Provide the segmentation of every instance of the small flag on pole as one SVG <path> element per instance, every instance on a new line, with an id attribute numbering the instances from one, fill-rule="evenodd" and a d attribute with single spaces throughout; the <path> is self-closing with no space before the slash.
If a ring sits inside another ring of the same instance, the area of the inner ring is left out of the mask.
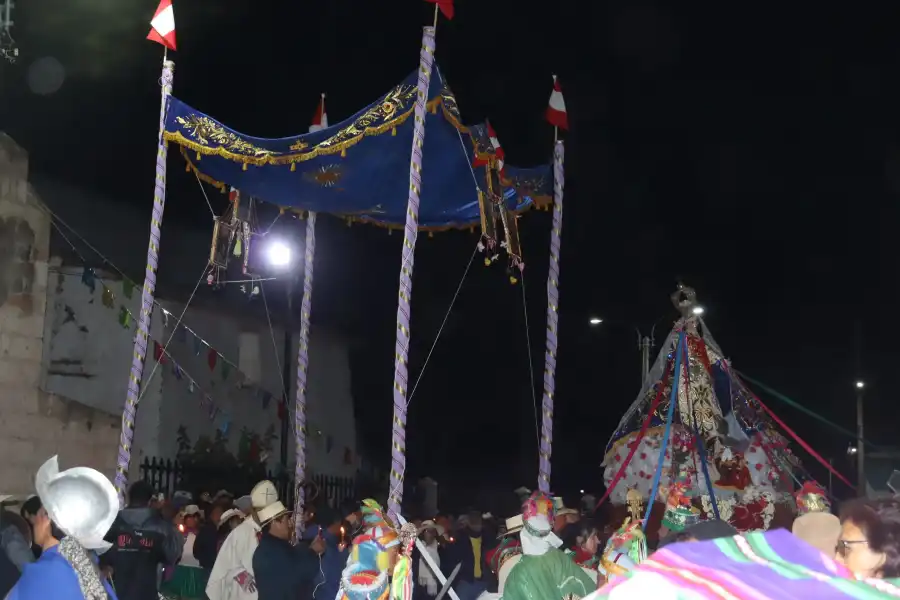
<path id="1" fill-rule="evenodd" d="M 313 119 L 312 123 L 309 128 L 309 133 L 313 133 L 328 128 L 328 123 L 327 114 L 325 110 L 325 94 L 322 93 L 319 105 Z"/>
<path id="2" fill-rule="evenodd" d="M 158 43 L 171 50 L 176 50 L 176 36 L 175 29 L 174 10 L 172 4 L 172 0 L 160 0 L 160 3 L 153 18 L 150 23 L 151 29 L 147 37 L 147 39 Z"/>
<path id="3" fill-rule="evenodd" d="M 497 170 L 502 176 L 504 172 L 505 153 L 500 144 L 496 133 L 489 122 L 487 122 L 487 133 L 494 151 L 494 155 L 497 161 Z M 476 156 L 472 166 L 476 167 L 488 165 L 488 162 Z"/>
<path id="4" fill-rule="evenodd" d="M 436 4 L 441 12 L 448 20 L 452 20 L 454 16 L 454 4 L 453 0 L 425 0 L 428 2 Z"/>
<path id="5" fill-rule="evenodd" d="M 561 129 L 568 130 L 567 113 L 565 103 L 560 84 L 556 75 L 553 75 L 554 84 L 546 114 L 546 118 L 553 126 Z"/>

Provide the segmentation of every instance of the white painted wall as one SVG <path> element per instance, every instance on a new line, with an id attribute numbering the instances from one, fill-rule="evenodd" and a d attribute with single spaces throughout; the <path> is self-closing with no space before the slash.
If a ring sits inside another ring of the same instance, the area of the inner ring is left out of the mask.
<path id="1" fill-rule="evenodd" d="M 283 335 L 279 329 L 272 335 L 266 323 L 245 322 L 200 308 L 190 308 L 182 320 L 209 345 L 200 344 L 199 355 L 191 332 L 173 334 L 175 322 L 184 305 L 164 300 L 160 302 L 172 315 L 165 318 L 158 306 L 152 318 L 151 337 L 163 345 L 172 337 L 167 349 L 172 358 L 150 375 L 155 362 L 151 343 L 144 372 L 143 393 L 136 422 L 132 469 L 146 456 L 176 457 L 178 427 L 185 426 L 193 442 L 201 435 L 211 436 L 228 421 L 230 450 L 237 452 L 241 428 L 261 434 L 271 425 L 279 436 L 278 403 L 281 391 L 280 363 L 282 356 Z M 136 316 L 140 300 L 140 290 L 135 288 L 132 299 L 125 298 L 121 283 L 99 273 L 93 293 L 82 281 L 83 268 L 62 266 L 51 273 L 45 336 L 43 388 L 108 413 L 119 414 L 124 403 L 133 347 L 134 326 L 124 330 L 118 319 L 123 304 Z M 356 436 L 351 392 L 348 348 L 339 337 L 313 325 L 310 341 L 310 368 L 307 397 L 307 420 L 309 427 L 307 462 L 310 472 L 351 477 L 356 471 Z M 248 348 L 259 364 L 259 387 L 251 385 L 238 386 L 241 339 L 246 349 L 256 338 L 257 348 Z M 233 362 L 224 377 L 221 357 L 212 371 L 207 360 L 210 346 Z M 103 279 L 115 296 L 112 308 L 103 305 Z M 210 421 L 209 408 L 201 403 L 206 392 L 220 412 Z M 274 442 L 269 464 L 274 465 L 279 457 L 279 441 Z M 264 408 L 260 387 L 273 394 L 267 408 Z M 295 358 L 291 359 L 291 403 L 293 407 Z M 294 444 L 292 433 L 289 442 L 289 459 L 293 463 Z M 351 465 L 344 460 L 347 449 L 353 456 Z M 179 364 L 184 374 L 179 378 L 173 364 Z M 190 379 L 196 382 L 194 391 L 190 392 Z"/>

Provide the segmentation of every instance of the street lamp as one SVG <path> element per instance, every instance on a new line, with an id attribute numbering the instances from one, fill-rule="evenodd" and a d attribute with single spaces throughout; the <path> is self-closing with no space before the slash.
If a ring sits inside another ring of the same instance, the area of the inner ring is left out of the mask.
<path id="1" fill-rule="evenodd" d="M 866 384 L 862 381 L 857 381 L 856 384 L 855 383 L 857 389 L 864 389 L 865 385 Z"/>
<path id="2" fill-rule="evenodd" d="M 283 269 L 289 266 L 292 260 L 292 256 L 291 247 L 282 241 L 278 240 L 274 240 L 268 244 L 266 251 L 267 261 L 270 266 L 280 269 Z"/>
<path id="3" fill-rule="evenodd" d="M 598 317 L 592 317 L 589 322 L 591 326 L 595 326 L 599 325 L 603 323 L 602 319 Z"/>
<path id="4" fill-rule="evenodd" d="M 695 315 L 699 316 L 704 314 L 705 313 L 705 309 L 701 306 L 695 306 L 692 311 L 694 315 Z"/>

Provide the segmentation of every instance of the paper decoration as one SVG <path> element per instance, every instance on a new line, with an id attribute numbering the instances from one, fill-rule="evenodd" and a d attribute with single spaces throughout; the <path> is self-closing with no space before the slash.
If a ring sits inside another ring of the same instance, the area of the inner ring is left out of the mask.
<path id="1" fill-rule="evenodd" d="M 105 285 L 103 287 L 102 300 L 102 304 L 107 308 L 114 308 L 115 304 L 115 296 L 111 289 Z"/>
<path id="2" fill-rule="evenodd" d="M 125 277 L 122 281 L 123 295 L 126 299 L 131 299 L 133 295 L 133 292 L 135 288 L 135 283 Z"/>
<path id="3" fill-rule="evenodd" d="M 125 306 L 121 306 L 119 316 L 119 322 L 122 327 L 126 329 L 130 329 L 132 325 L 132 316 Z"/>
<path id="4" fill-rule="evenodd" d="M 194 336 L 193 341 L 194 351 L 195 355 L 199 356 L 202 350 L 204 344 L 202 340 L 198 336 Z"/>
<path id="5" fill-rule="evenodd" d="M 167 355 L 165 352 L 165 350 L 158 342 L 154 341 L 154 358 L 158 363 L 163 364 L 167 363 Z"/>
<path id="6" fill-rule="evenodd" d="M 84 285 L 88 287 L 92 294 L 95 292 L 96 288 L 95 274 L 93 269 L 89 267 L 84 267 L 81 280 Z"/>
<path id="7" fill-rule="evenodd" d="M 228 379 L 229 371 L 230 373 L 230 366 L 228 362 L 223 361 L 221 367 L 222 380 L 225 381 Z"/>
<path id="8" fill-rule="evenodd" d="M 208 364 L 210 371 L 214 371 L 217 363 L 218 353 L 214 349 L 210 348 L 208 352 L 207 359 Z"/>

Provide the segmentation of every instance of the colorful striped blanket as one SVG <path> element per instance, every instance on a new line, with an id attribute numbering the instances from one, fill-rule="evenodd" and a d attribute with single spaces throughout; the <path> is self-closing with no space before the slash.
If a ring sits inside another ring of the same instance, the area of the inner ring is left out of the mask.
<path id="1" fill-rule="evenodd" d="M 841 599 L 884 600 L 900 597 L 900 586 L 888 580 L 856 581 L 847 569 L 784 530 L 748 534 L 706 542 L 681 543 L 668 546 L 653 554 L 637 568 L 624 577 L 617 577 L 584 600 L 623 600 L 652 598 L 656 600 L 789 600 L 800 598 L 810 600 L 837 600 Z"/>

